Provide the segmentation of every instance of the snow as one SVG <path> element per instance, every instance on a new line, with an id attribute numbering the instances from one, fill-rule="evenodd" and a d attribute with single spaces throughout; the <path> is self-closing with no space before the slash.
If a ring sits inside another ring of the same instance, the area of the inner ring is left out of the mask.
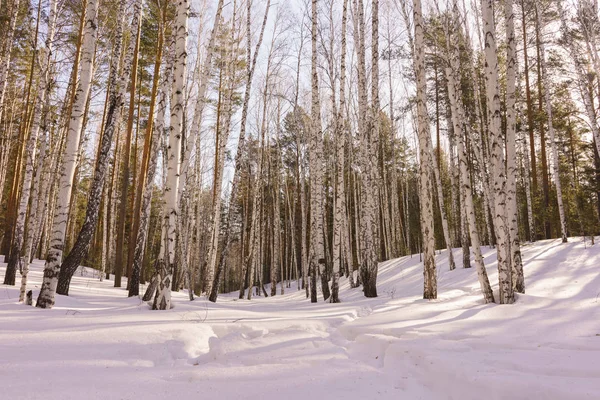
<path id="1" fill-rule="evenodd" d="M 235 293 L 220 296 L 216 305 L 202 298 L 189 303 L 186 293 L 173 293 L 175 308 L 169 311 L 152 311 L 138 298 L 127 298 L 125 288 L 112 288 L 112 280 L 99 281 L 89 268 L 77 273 L 71 284 L 70 297 L 59 296 L 53 310 L 43 310 L 18 304 L 18 287 L 0 285 L 0 399 L 152 399 L 197 396 L 220 399 L 273 397 L 286 400 L 311 398 L 356 399 L 600 399 L 600 245 L 591 246 L 581 238 L 571 238 L 567 245 L 553 239 L 522 247 L 527 290 L 514 305 L 483 305 L 475 268 L 448 271 L 445 252 L 438 254 L 438 301 L 421 300 L 423 274 L 418 255 L 381 263 L 378 281 L 379 298 L 365 299 L 359 289 L 350 289 L 346 279 L 341 279 L 340 304 L 310 303 L 299 290 L 287 288 L 284 296 L 238 300 Z M 497 274 L 494 249 L 484 248 L 485 262 L 497 296 Z M 41 281 L 43 261 L 35 261 L 30 276 L 35 298 Z M 455 249 L 455 260 L 461 260 L 460 249 Z M 2 263 L 0 279 L 5 275 Z"/>

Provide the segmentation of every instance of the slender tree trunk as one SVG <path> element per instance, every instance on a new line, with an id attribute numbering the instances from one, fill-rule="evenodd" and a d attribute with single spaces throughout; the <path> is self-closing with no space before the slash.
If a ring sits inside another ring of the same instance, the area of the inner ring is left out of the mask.
<path id="1" fill-rule="evenodd" d="M 169 143 L 167 151 L 167 179 L 165 183 L 165 210 L 164 215 L 165 237 L 161 244 L 164 248 L 164 259 L 161 263 L 158 274 L 158 286 L 152 309 L 167 310 L 171 308 L 171 288 L 175 259 L 176 221 L 179 211 L 177 195 L 179 182 L 179 170 L 181 154 L 181 141 L 183 130 L 184 99 L 186 83 L 187 48 L 189 5 L 188 0 L 181 0 L 177 3 L 175 27 L 176 35 L 175 51 L 176 55 L 174 66 L 173 88 L 171 94 L 171 109 Z"/>
<path id="2" fill-rule="evenodd" d="M 131 31 L 132 37 L 129 43 L 129 47 L 124 62 L 124 68 L 120 84 L 121 90 L 125 91 L 128 83 L 130 83 L 129 104 L 124 152 L 122 160 L 121 172 L 119 212 L 117 222 L 115 273 L 114 287 L 121 287 L 121 282 L 124 266 L 127 261 L 125 256 L 124 245 L 126 217 L 130 169 L 130 155 L 134 116 L 136 86 L 137 88 L 138 57 L 141 33 L 142 11 L 142 0 L 136 0 L 131 25 Z M 121 110 L 122 106 L 119 106 L 114 123 L 119 123 L 121 118 Z M 124 103 L 124 93 L 123 98 L 119 103 Z M 129 242 L 129 247 L 133 244 Z"/>
<path id="3" fill-rule="evenodd" d="M 540 14 L 537 3 L 534 3 L 536 8 L 536 15 L 538 28 L 540 31 L 540 41 L 539 45 L 542 80 L 544 85 L 544 100 L 548 122 L 548 131 L 552 154 L 553 162 L 552 168 L 555 182 L 561 229 L 562 242 L 567 243 L 567 234 L 566 221 L 560 177 L 560 173 L 558 152 L 555 137 L 555 133 L 553 121 L 552 107 L 550 95 L 550 81 L 548 77 L 545 55 L 545 45 L 541 37 L 542 23 Z"/>
<path id="4" fill-rule="evenodd" d="M 36 306 L 40 308 L 50 308 L 54 305 L 56 288 L 58 283 L 58 278 L 64 245 L 69 205 L 72 189 L 72 183 L 79 151 L 79 145 L 86 104 L 91 85 L 98 24 L 97 14 L 98 0 L 87 0 L 84 34 L 81 52 L 81 70 L 79 84 L 73 103 L 70 118 L 65 150 L 61 167 L 59 189 L 52 230 L 52 239 L 45 266 L 43 280 Z"/>
<path id="5" fill-rule="evenodd" d="M 533 104 L 530 87 L 529 72 L 528 45 L 527 32 L 526 19 L 525 4 L 526 0 L 521 0 L 522 24 L 523 47 L 524 69 L 525 83 L 527 112 L 527 120 L 528 128 L 531 159 L 531 171 L 533 190 L 533 194 L 537 193 L 537 178 L 536 157 L 535 148 Z M 532 241 L 535 241 L 535 231 L 531 233 Z"/>
<path id="6" fill-rule="evenodd" d="M 453 270 L 456 268 L 452 251 L 451 241 L 448 224 L 447 216 L 445 208 L 445 204 L 439 167 L 439 160 L 435 161 L 436 159 L 432 153 L 432 158 L 434 161 L 432 168 L 435 181 L 439 207 L 442 221 L 442 228 L 448 254 L 449 270 Z"/>
<path id="7" fill-rule="evenodd" d="M 212 225 L 211 234 L 211 238 L 207 262 L 207 270 L 205 288 L 209 298 L 212 291 L 212 285 L 217 284 L 215 289 L 218 293 L 220 280 L 215 280 L 215 271 L 218 267 L 217 260 L 221 227 L 223 173 L 226 148 L 230 132 L 234 101 L 234 83 L 237 72 L 234 57 L 234 47 L 235 37 L 232 38 L 229 47 L 224 55 L 226 66 L 220 70 L 219 79 L 219 102 L 217 108 L 217 124 L 215 128 L 215 154 L 213 174 Z M 235 29 L 236 15 L 234 2 L 234 11 L 231 30 L 233 37 L 235 34 Z M 228 225 L 227 230 L 231 229 Z"/>
<path id="8" fill-rule="evenodd" d="M 507 205 L 506 210 L 508 222 L 508 226 L 512 272 L 513 287 L 516 292 L 524 293 L 525 288 L 519 236 L 516 180 L 517 170 L 516 157 L 517 159 L 516 149 L 516 78 L 517 74 L 516 57 L 516 47 L 514 27 L 514 19 L 513 0 L 505 0 L 505 18 L 507 37 L 507 60 L 506 83 L 506 125 L 507 189 Z"/>
<path id="9" fill-rule="evenodd" d="M 238 139 L 238 145 L 234 163 L 235 167 L 232 186 L 230 195 L 223 248 L 218 259 L 218 264 L 208 265 L 209 271 L 215 271 L 211 289 L 209 293 L 209 300 L 213 302 L 217 300 L 221 276 L 232 241 L 232 237 L 230 233 L 232 220 L 234 218 L 240 183 L 246 162 L 245 160 L 246 152 L 245 146 L 246 140 L 246 124 L 249 107 L 252 81 L 259 51 L 262 44 L 263 39 L 271 2 L 267 0 L 267 3 L 258 41 L 255 47 L 253 55 L 251 45 L 252 41 L 251 28 L 251 1 L 247 4 L 246 27 L 247 43 L 246 54 L 247 58 L 246 71 L 246 84 L 240 124 L 240 133 Z M 217 262 L 215 254 L 215 258 L 209 256 L 209 260 L 213 259 Z"/>
<path id="10" fill-rule="evenodd" d="M 479 283 L 485 303 L 494 302 L 494 298 L 483 260 L 471 190 L 471 182 L 468 169 L 467 153 L 464 144 L 465 132 L 464 128 L 468 126 L 465 115 L 459 74 L 461 68 L 458 50 L 457 41 L 452 39 L 450 32 L 459 31 L 458 23 L 459 13 L 456 0 L 453 3 L 452 23 L 447 34 L 447 41 L 450 45 L 450 52 L 446 69 L 446 74 L 448 81 L 448 95 L 450 102 L 453 128 L 457 143 L 457 151 L 459 160 L 460 178 L 461 207 L 467 220 Z M 463 235 L 463 240 L 467 239 Z"/>
<path id="11" fill-rule="evenodd" d="M 495 28 L 493 16 L 493 0 L 482 0 L 482 11 L 485 42 L 485 68 L 486 96 L 488 108 L 489 128 L 489 133 L 491 145 L 491 160 L 493 172 L 494 218 L 493 218 L 496 236 L 500 292 L 500 304 L 510 304 L 514 302 L 514 297 L 510 259 L 510 248 L 508 230 L 508 223 L 506 215 L 506 203 L 507 199 L 506 186 L 506 176 L 503 143 L 501 132 L 501 118 L 498 76 L 498 65 L 497 48 L 495 36 Z"/>
<path id="12" fill-rule="evenodd" d="M 158 155 L 161 144 L 161 137 L 164 133 L 164 123 L 167 106 L 167 98 L 169 94 L 169 85 L 171 78 L 174 50 L 171 46 L 167 63 L 164 69 L 164 76 L 160 79 L 160 68 L 164 38 L 164 23 L 162 20 L 159 29 L 159 38 L 157 46 L 157 53 L 155 62 L 153 84 L 148 123 L 145 135 L 150 136 L 148 163 L 141 171 L 147 170 L 145 175 L 140 174 L 141 203 L 140 208 L 139 224 L 136 236 L 128 296 L 130 297 L 139 295 L 140 274 L 148 235 L 153 185 L 158 159 Z M 159 99 L 157 110 L 155 114 L 156 97 Z M 160 93 L 158 93 L 160 80 Z"/>
<path id="13" fill-rule="evenodd" d="M 115 54 L 111 63 L 111 81 L 109 85 L 112 91 L 109 97 L 104 129 L 100 141 L 94 176 L 90 189 L 86 211 L 86 217 L 73 247 L 61 267 L 57 292 L 61 294 L 68 295 L 70 280 L 88 251 L 89 246 L 97 225 L 105 176 L 114 134 L 120 118 L 126 87 L 129 76 L 136 80 L 135 66 L 137 57 L 138 44 L 133 41 L 130 45 L 124 61 L 124 70 L 120 77 L 120 82 L 116 82 L 119 77 L 117 70 L 121 54 L 122 22 L 120 22 L 116 37 Z M 139 35 L 139 26 L 141 18 L 141 2 L 137 2 L 135 7 L 133 25 Z M 117 256 L 115 280 L 115 287 L 120 279 L 119 272 L 119 252 L 117 248 Z M 124 15 L 124 6 L 123 1 L 120 6 L 120 15 Z M 126 144 L 125 152 L 127 157 L 128 144 Z M 121 206 L 125 205 L 122 198 Z"/>
<path id="14" fill-rule="evenodd" d="M 31 184 L 35 161 L 35 155 L 41 115 L 41 107 L 44 103 L 45 87 L 44 82 L 33 83 L 37 64 L 41 64 L 44 69 L 44 61 L 38 50 L 37 45 L 41 16 L 41 0 L 39 0 L 36 22 L 32 39 L 32 54 L 28 81 L 26 85 L 25 108 L 20 126 L 20 138 L 13 175 L 13 180 L 6 215 L 4 245 L 8 251 L 8 263 L 5 273 L 4 284 L 15 285 L 16 270 L 22 271 L 21 248 L 23 244 L 25 218 L 31 190 Z M 30 113 L 30 96 L 33 87 L 37 101 L 33 100 Z M 12 43 L 7 43 L 7 49 L 11 51 Z M 30 125 L 34 128 L 29 131 Z"/>
<path id="15" fill-rule="evenodd" d="M 547 211 L 550 208 L 550 193 L 549 172 L 546 147 L 547 146 L 546 137 L 546 133 L 543 121 L 544 117 L 544 92 L 543 88 L 544 84 L 544 75 L 542 68 L 543 61 L 541 51 L 542 43 L 541 32 L 542 28 L 537 6 L 534 4 L 536 41 L 537 63 L 537 78 L 538 100 L 538 126 L 540 134 L 541 169 L 542 177 L 543 203 L 543 210 Z M 552 229 L 551 222 L 549 218 L 548 212 L 544 212 L 542 216 L 543 218 L 545 238 L 550 240 L 552 233 Z"/>
<path id="16" fill-rule="evenodd" d="M 139 276 L 133 277 L 133 267 L 136 248 L 138 244 L 137 241 L 139 236 L 140 220 L 144 212 L 143 210 L 142 203 L 147 182 L 153 182 L 146 178 L 153 139 L 153 123 L 156 100 L 156 96 L 159 84 L 160 66 L 164 42 L 164 8 L 167 2 L 163 2 L 159 17 L 158 40 L 156 49 L 157 53 L 154 68 L 154 75 L 149 114 L 150 116 L 146 128 L 141 167 L 137 180 L 137 187 L 135 191 L 135 195 L 133 211 L 133 220 L 132 229 L 130 233 L 129 248 L 129 253 L 127 267 L 127 271 L 131 271 L 128 282 L 128 289 L 131 294 L 130 284 L 133 278 L 139 285 Z M 138 100 L 138 109 L 141 103 Z M 156 4 L 160 5 L 160 1 Z M 141 245 L 145 247 L 145 243 Z"/>
<path id="17" fill-rule="evenodd" d="M 41 145 L 35 186 L 32 188 L 32 177 L 35 160 L 35 146 L 40 130 L 45 128 L 46 122 L 42 117 L 49 111 L 47 102 L 52 90 L 50 71 L 51 67 L 56 15 L 56 4 L 55 0 L 50 0 L 45 50 L 39 57 L 42 70 L 40 80 L 38 84 L 38 98 L 35 106 L 32 126 L 27 145 L 27 157 L 25 167 L 25 174 L 19 207 L 19 212 L 15 227 L 15 233 L 11 258 L 22 261 L 22 274 L 20 294 L 20 301 L 24 300 L 25 296 L 29 269 L 32 238 L 34 227 L 38 225 L 37 216 L 37 206 L 40 178 L 45 154 L 45 142 Z M 25 226 L 25 217 L 30 193 L 33 190 L 29 221 L 29 226 Z M 24 256 L 20 255 L 24 231 L 27 230 L 27 239 L 23 246 Z"/>
<path id="18" fill-rule="evenodd" d="M 312 28 L 311 33 L 312 52 L 311 61 L 311 133 L 309 145 L 310 185 L 310 242 L 308 260 L 311 279 L 311 302 L 317 302 L 317 289 L 316 285 L 318 271 L 323 277 L 325 261 L 323 229 L 323 175 L 324 171 L 322 137 L 317 64 L 317 26 L 318 22 L 317 5 L 317 0 L 312 0 L 311 15 Z M 322 281 L 324 299 L 327 300 L 329 292 L 328 281 Z"/>
<path id="19" fill-rule="evenodd" d="M 433 166 L 431 142 L 426 104 L 426 91 L 424 33 L 424 22 L 422 12 L 421 0 L 413 0 L 414 24 L 415 35 L 414 66 L 417 84 L 417 105 L 420 170 L 420 202 L 422 226 L 421 225 L 423 248 L 424 270 L 424 290 L 423 295 L 424 299 L 437 299 L 437 280 L 435 260 L 435 252 L 433 218 L 433 196 L 431 174 L 431 170 Z"/>
<path id="20" fill-rule="evenodd" d="M 345 96 L 346 74 L 346 54 L 347 6 L 348 0 L 344 0 L 343 5 L 342 18 L 340 76 L 340 103 L 336 120 L 336 132 L 335 136 L 336 152 L 336 190 L 334 224 L 333 253 L 333 269 L 331 290 L 332 294 L 330 300 L 334 303 L 340 302 L 339 297 L 339 287 L 340 265 L 348 250 L 345 246 L 346 242 L 344 239 L 346 235 L 344 231 L 345 226 L 344 221 L 346 217 L 346 206 L 345 179 L 344 180 L 345 171 L 346 125 L 344 115 L 346 101 Z"/>

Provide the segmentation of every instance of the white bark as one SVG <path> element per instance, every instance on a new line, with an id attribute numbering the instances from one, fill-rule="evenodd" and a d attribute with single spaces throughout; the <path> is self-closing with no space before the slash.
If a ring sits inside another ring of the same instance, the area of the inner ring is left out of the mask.
<path id="1" fill-rule="evenodd" d="M 333 257 L 332 294 L 330 300 L 335 303 L 339 302 L 339 287 L 340 265 L 341 261 L 346 259 L 346 254 L 348 250 L 345 239 L 346 235 L 345 228 L 346 209 L 345 178 L 344 180 L 345 168 L 346 126 L 344 115 L 346 101 L 345 96 L 346 74 L 346 39 L 347 17 L 347 6 L 348 0 L 343 0 L 341 43 L 340 80 L 340 104 L 336 118 L 336 131 L 335 135 L 336 153 L 336 184 L 334 212 L 334 220 Z"/>
<path id="2" fill-rule="evenodd" d="M 482 0 L 483 31 L 485 40 L 485 66 L 484 70 L 485 76 L 487 106 L 488 104 L 489 138 L 491 146 L 491 158 L 493 182 L 494 208 L 493 218 L 496 236 L 500 292 L 499 300 L 501 304 L 510 304 L 514 302 L 514 297 L 510 259 L 508 227 L 506 212 L 506 173 L 504 163 L 504 152 L 501 131 L 501 119 L 498 70 L 498 62 L 493 13 L 493 0 Z"/>
<path id="3" fill-rule="evenodd" d="M 310 273 L 310 288 L 311 302 L 317 302 L 317 289 L 316 285 L 318 272 L 325 259 L 323 236 L 323 170 L 324 166 L 323 159 L 322 137 L 317 62 L 317 25 L 318 21 L 317 6 L 317 0 L 312 0 L 311 13 L 312 38 L 311 67 L 311 125 L 309 147 L 310 193 L 310 240 L 308 256 L 308 261 Z"/>
<path id="4" fill-rule="evenodd" d="M 514 21 L 513 0 L 505 0 L 505 19 L 507 35 L 507 60 L 506 83 L 506 130 L 507 184 L 507 205 L 506 209 L 509 228 L 510 252 L 511 258 L 513 286 L 514 290 L 523 294 L 525 290 L 522 260 L 520 246 L 518 220 L 516 178 L 517 174 L 516 133 L 516 78 L 517 74 L 516 57 L 516 48 L 514 26 Z"/>
<path id="5" fill-rule="evenodd" d="M 56 13 L 56 3 L 51 0 L 45 48 L 37 54 L 37 61 L 40 67 L 40 79 L 38 83 L 33 119 L 29 136 L 26 143 L 25 151 L 24 174 L 22 186 L 18 203 L 17 216 L 14 227 L 13 241 L 7 268 L 7 273 L 5 277 L 5 284 L 14 284 L 14 273 L 10 278 L 9 270 L 16 271 L 18 265 L 22 273 L 21 296 L 24 300 L 27 277 L 29 269 L 29 258 L 27 254 L 22 258 L 22 251 L 26 228 L 25 224 L 28 206 L 32 189 L 32 182 L 35 165 L 36 150 L 38 138 L 41 127 L 43 111 L 46 107 L 46 100 L 49 96 L 52 88 L 50 81 L 50 72 L 52 56 L 52 45 L 54 38 L 54 25 Z M 6 282 L 9 277 L 13 282 Z"/>
<path id="6" fill-rule="evenodd" d="M 446 68 L 446 74 L 448 81 L 448 94 L 451 106 L 452 122 L 457 145 L 457 150 L 459 161 L 460 179 L 461 215 L 466 214 L 471 244 L 475 258 L 475 263 L 482 294 L 486 303 L 494 302 L 494 298 L 485 267 L 481 251 L 481 245 L 477 228 L 475 210 L 473 202 L 466 150 L 464 143 L 465 131 L 467 124 L 462 97 L 459 70 L 460 72 L 460 60 L 456 39 L 451 37 L 452 33 L 460 29 L 456 23 L 458 16 L 458 6 L 454 0 L 453 21 L 449 30 L 446 34 L 450 49 L 448 56 L 448 64 Z"/>
<path id="7" fill-rule="evenodd" d="M 65 149 L 60 173 L 59 190 L 53 224 L 51 231 L 52 236 L 44 271 L 44 277 L 36 306 L 42 308 L 51 308 L 54 304 L 54 300 L 60 265 L 64 248 L 65 235 L 74 174 L 79 152 L 79 146 L 85 111 L 85 106 L 90 90 L 93 72 L 98 22 L 98 0 L 88 0 L 85 15 L 85 23 L 83 41 L 81 49 L 81 68 L 79 85 L 76 92 L 70 117 Z"/>
<path id="8" fill-rule="evenodd" d="M 164 260 L 158 274 L 158 286 L 152 309 L 167 310 L 171 308 L 171 286 L 173 278 L 173 272 L 175 261 L 175 252 L 176 230 L 179 208 L 177 199 L 180 174 L 181 142 L 183 128 L 185 85 L 187 61 L 187 49 L 189 4 L 188 0 L 179 0 L 177 4 L 175 25 L 176 37 L 175 50 L 176 54 L 171 99 L 171 110 L 169 140 L 167 151 L 167 178 L 165 183 L 164 202 L 165 200 L 164 224 L 166 232 L 166 238 L 162 241 L 161 246 L 165 246 Z"/>
<path id="9" fill-rule="evenodd" d="M 463 127 L 465 123 L 461 97 L 460 92 L 460 84 L 456 78 L 454 73 L 459 69 L 452 69 L 457 65 L 456 58 L 453 53 L 451 56 L 451 63 L 452 67 L 447 68 L 446 72 L 448 79 L 448 89 L 452 110 L 452 119 L 457 141 L 457 150 L 459 158 L 460 178 L 461 186 L 460 190 L 462 207 L 468 221 L 471 245 L 475 258 L 475 263 L 482 294 L 486 303 L 490 303 L 494 301 L 493 295 L 485 267 L 481 251 L 481 246 L 477 229 L 475 212 L 471 190 L 471 186 L 465 147 Z"/>
<path id="10" fill-rule="evenodd" d="M 435 259 L 435 251 L 433 219 L 433 196 L 431 172 L 433 162 L 432 157 L 432 147 L 428 120 L 426 92 L 425 59 L 424 32 L 424 22 L 422 11 L 421 0 L 413 0 L 415 50 L 414 48 L 414 69 L 416 77 L 417 93 L 417 107 L 420 173 L 420 203 L 422 227 L 422 243 L 424 267 L 424 289 L 423 298 L 428 299 L 437 299 L 437 281 Z"/>
<path id="11" fill-rule="evenodd" d="M 39 223 L 38 206 L 41 183 L 41 176 L 43 173 L 43 168 L 46 149 L 46 140 L 42 137 L 38 158 L 38 162 L 35 179 L 32 186 L 30 215 L 29 216 L 29 222 L 26 227 L 27 232 L 26 233 L 25 242 L 23 246 L 24 251 L 22 259 L 21 284 L 20 288 L 19 303 L 25 300 L 32 249 L 36 229 L 39 229 Z"/>

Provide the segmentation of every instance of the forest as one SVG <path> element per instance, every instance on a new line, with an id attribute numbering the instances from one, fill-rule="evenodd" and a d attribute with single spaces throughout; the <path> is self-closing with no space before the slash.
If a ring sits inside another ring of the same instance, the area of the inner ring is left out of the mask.
<path id="1" fill-rule="evenodd" d="M 97 280 L 109 280 L 128 297 L 140 297 L 158 311 L 173 308 L 173 292 L 183 291 L 190 300 L 202 295 L 214 303 L 222 293 L 239 292 L 239 298 L 273 297 L 296 289 L 312 302 L 340 303 L 340 281 L 348 279 L 350 289 L 368 298 L 380 296 L 378 279 L 380 263 L 405 256 L 420 257 L 423 299 L 438 299 L 438 269 L 475 269 L 483 303 L 511 304 L 527 289 L 521 246 L 545 239 L 591 237 L 600 233 L 600 80 L 600 20 L 595 0 L 364 0 L 193 0 L 0 0 L 0 251 L 6 264 L 3 285 L 19 287 L 19 302 L 52 309 L 58 295 L 68 295 L 73 277 L 81 265 L 93 269 Z M 45 260 L 42 280 L 34 295 L 28 277 L 33 259 Z M 489 279 L 483 254 L 492 247 L 497 258 L 497 282 Z"/>

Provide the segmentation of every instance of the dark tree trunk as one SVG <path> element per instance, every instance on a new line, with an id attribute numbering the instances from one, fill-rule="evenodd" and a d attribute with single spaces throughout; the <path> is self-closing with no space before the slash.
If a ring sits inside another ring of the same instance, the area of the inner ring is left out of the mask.
<path id="1" fill-rule="evenodd" d="M 323 297 L 325 301 L 329 299 L 331 295 L 331 293 L 329 287 L 329 281 L 327 272 L 326 268 L 324 268 L 321 275 L 321 285 L 322 289 Z"/>
<path id="2" fill-rule="evenodd" d="M 143 297 L 142 298 L 143 301 L 149 301 L 152 299 L 157 287 L 158 281 L 156 273 L 155 273 L 151 280 L 150 284 L 149 284 L 145 293 Z"/>
<path id="3" fill-rule="evenodd" d="M 112 140 L 116 124 L 112 122 L 116 116 L 118 107 L 121 102 L 117 95 L 112 95 L 109 101 L 109 105 L 106 118 L 106 128 L 102 134 L 94 176 L 90 189 L 85 219 L 76 241 L 70 252 L 61 265 L 57 290 L 57 294 L 68 295 L 70 282 L 73 275 L 88 252 L 90 243 L 93 237 L 98 219 L 104 181 Z"/>

